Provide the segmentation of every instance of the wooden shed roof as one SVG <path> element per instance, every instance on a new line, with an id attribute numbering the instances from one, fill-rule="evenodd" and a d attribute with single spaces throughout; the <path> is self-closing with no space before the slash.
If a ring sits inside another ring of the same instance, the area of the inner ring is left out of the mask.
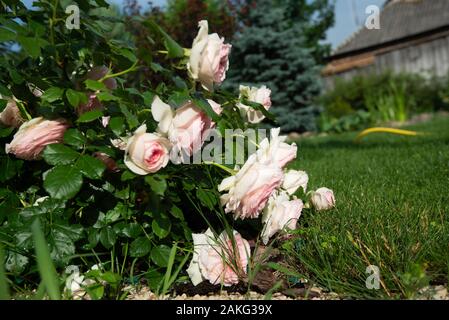
<path id="1" fill-rule="evenodd" d="M 333 52 L 332 56 L 340 56 L 349 55 L 353 52 L 357 52 L 381 45 L 397 41 L 445 27 L 449 26 L 449 0 L 389 0 L 380 13 L 380 29 L 375 29 L 369 30 L 364 26 Z"/>

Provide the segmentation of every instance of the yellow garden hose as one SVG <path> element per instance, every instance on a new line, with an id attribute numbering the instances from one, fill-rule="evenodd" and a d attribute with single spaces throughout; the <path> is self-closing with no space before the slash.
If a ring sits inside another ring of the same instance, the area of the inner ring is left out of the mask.
<path id="1" fill-rule="evenodd" d="M 400 135 L 409 136 L 415 136 L 425 134 L 414 131 L 406 130 L 390 128 L 380 127 L 376 127 L 374 128 L 370 128 L 363 131 L 360 134 L 359 133 L 355 139 L 355 142 L 360 142 L 361 139 L 369 134 L 374 133 L 387 133 Z"/>

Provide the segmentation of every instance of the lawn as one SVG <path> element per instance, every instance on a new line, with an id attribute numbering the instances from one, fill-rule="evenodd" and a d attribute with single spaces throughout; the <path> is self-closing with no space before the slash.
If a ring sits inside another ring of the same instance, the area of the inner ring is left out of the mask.
<path id="1" fill-rule="evenodd" d="M 356 133 L 307 138 L 297 141 L 299 148 L 298 160 L 293 164 L 293 168 L 307 171 L 310 177 L 309 190 L 324 186 L 334 189 L 337 200 L 337 209 L 326 212 L 313 212 L 304 214 L 300 220 L 302 237 L 286 246 L 294 256 L 292 262 L 300 272 L 316 283 L 328 289 L 352 298 L 412 298 L 419 288 L 429 284 L 447 284 L 449 267 L 449 118 L 441 118 L 407 128 L 429 133 L 419 137 L 408 137 L 379 134 L 368 135 L 359 145 L 353 142 Z M 365 273 L 368 265 L 378 266 L 381 278 L 380 289 L 367 289 L 365 282 L 369 274 Z"/>

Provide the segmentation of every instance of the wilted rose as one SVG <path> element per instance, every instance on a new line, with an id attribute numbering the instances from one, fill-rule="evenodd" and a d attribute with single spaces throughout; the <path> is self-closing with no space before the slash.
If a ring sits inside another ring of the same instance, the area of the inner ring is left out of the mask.
<path id="1" fill-rule="evenodd" d="M 309 178 L 306 172 L 302 171 L 292 170 L 288 170 L 285 175 L 282 187 L 287 193 L 291 195 L 295 193 L 298 188 L 301 187 L 303 188 L 304 192 L 306 192 Z"/>
<path id="2" fill-rule="evenodd" d="M 47 145 L 62 142 L 64 134 L 68 126 L 67 122 L 63 119 L 53 120 L 47 120 L 41 117 L 39 117 L 26 122 L 21 126 L 16 134 L 15 134 L 11 143 L 6 145 L 6 152 L 13 154 L 20 159 L 29 160 L 35 160 L 40 158 L 40 154 Z"/>
<path id="3" fill-rule="evenodd" d="M 296 229 L 296 225 L 304 206 L 302 200 L 298 199 L 290 200 L 286 193 L 282 193 L 271 198 L 270 199 L 268 204 L 264 211 L 262 221 L 265 225 L 262 234 L 262 242 L 266 245 L 271 237 L 277 232 L 286 228 L 292 230 Z"/>
<path id="4" fill-rule="evenodd" d="M 200 29 L 196 38 L 194 39 L 188 64 L 189 75 L 195 80 L 199 81 L 206 90 L 213 91 L 214 83 L 220 84 L 226 79 L 226 72 L 229 67 L 229 62 L 228 57 L 232 45 L 224 43 L 224 38 L 220 38 L 216 33 L 212 34 L 208 34 L 208 22 L 202 19 L 199 23 Z"/>
<path id="5" fill-rule="evenodd" d="M 7 103 L 6 107 L 4 109 L 0 114 L 0 123 L 1 123 L 6 126 L 9 127 L 19 128 L 25 121 L 22 116 L 16 102 L 14 100 L 10 99 Z"/>
<path id="6" fill-rule="evenodd" d="M 230 286 L 239 282 L 239 278 L 245 275 L 250 255 L 250 247 L 248 242 L 237 232 L 233 231 L 234 243 L 225 231 L 216 239 L 209 228 L 204 234 L 193 234 L 192 236 L 194 243 L 194 255 L 187 271 L 194 285 L 198 284 L 204 280 L 207 280 L 213 284 L 222 284 L 225 286 Z"/>

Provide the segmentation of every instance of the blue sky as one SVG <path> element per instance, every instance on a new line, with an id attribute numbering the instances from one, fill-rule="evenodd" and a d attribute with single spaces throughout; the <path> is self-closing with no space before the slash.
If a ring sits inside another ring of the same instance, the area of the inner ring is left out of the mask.
<path id="1" fill-rule="evenodd" d="M 327 42 L 331 43 L 333 48 L 334 48 L 340 44 L 354 32 L 364 25 L 367 16 L 365 13 L 365 8 L 370 5 L 376 5 L 381 7 L 385 0 L 335 0 L 336 4 L 336 21 L 335 26 L 328 31 L 327 38 Z M 153 5 L 164 6 L 167 0 L 153 0 Z M 143 9 L 148 8 L 148 0 L 138 0 Z M 108 0 L 122 7 L 125 0 Z M 33 0 L 23 0 L 28 5 L 32 4 Z"/>

